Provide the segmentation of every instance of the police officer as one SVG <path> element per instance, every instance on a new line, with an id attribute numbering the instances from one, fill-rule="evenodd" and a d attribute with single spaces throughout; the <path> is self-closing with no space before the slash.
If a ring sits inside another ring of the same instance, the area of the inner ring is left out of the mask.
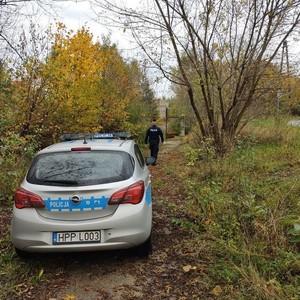
<path id="1" fill-rule="evenodd" d="M 159 149 L 159 144 L 160 140 L 163 144 L 164 140 L 163 133 L 161 129 L 156 124 L 156 119 L 154 118 L 150 121 L 152 121 L 152 126 L 148 128 L 147 133 L 146 131 L 145 143 L 146 145 L 149 141 L 150 156 L 155 158 L 155 160 L 154 164 L 156 164 L 157 157 Z"/>

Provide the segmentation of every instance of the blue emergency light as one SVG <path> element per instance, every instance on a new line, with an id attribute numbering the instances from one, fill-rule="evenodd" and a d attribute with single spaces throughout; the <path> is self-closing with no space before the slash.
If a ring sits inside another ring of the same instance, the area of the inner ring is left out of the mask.
<path id="1" fill-rule="evenodd" d="M 67 141 L 81 139 L 87 140 L 88 139 L 92 140 L 95 139 L 126 139 L 131 137 L 131 133 L 127 132 L 114 132 L 110 133 L 92 133 L 84 134 L 80 133 L 74 134 L 64 134 L 60 135 L 60 139 Z"/>

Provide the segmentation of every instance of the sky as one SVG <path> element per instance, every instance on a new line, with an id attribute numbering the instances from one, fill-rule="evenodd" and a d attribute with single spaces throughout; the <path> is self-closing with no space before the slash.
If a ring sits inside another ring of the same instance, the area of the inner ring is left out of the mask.
<path id="1" fill-rule="evenodd" d="M 67 27 L 67 29 L 71 29 L 75 32 L 85 26 L 93 34 L 95 41 L 100 40 L 104 36 L 111 35 L 111 41 L 118 45 L 119 50 L 130 51 L 135 46 L 129 41 L 133 39 L 129 36 L 129 32 L 125 34 L 120 30 L 110 28 L 110 29 L 92 20 L 97 17 L 90 7 L 89 1 L 83 0 L 71 1 L 73 0 L 48 0 L 43 3 L 42 1 L 36 2 L 38 1 L 19 2 L 18 6 L 16 6 L 16 12 L 11 25 L 5 26 L 11 31 L 9 35 L 17 44 L 21 31 L 29 32 L 29 27 L 30 23 L 38 25 L 36 29 L 41 34 L 48 29 L 50 25 L 54 25 L 58 22 L 64 23 Z M 137 3 L 137 0 L 128 0 L 127 3 Z"/>
<path id="2" fill-rule="evenodd" d="M 54 17 L 48 16 L 44 16 L 45 25 L 48 25 L 56 20 L 61 21 L 70 29 L 77 30 L 84 26 L 88 27 L 90 32 L 93 33 L 95 40 L 101 39 L 101 36 L 110 34 L 112 42 L 117 44 L 120 50 L 128 51 L 132 51 L 131 49 L 135 47 L 130 36 L 125 34 L 122 30 L 110 29 L 100 24 L 93 21 L 94 13 L 90 7 L 88 1 L 72 2 L 74 1 L 56 1 L 57 4 L 62 7 L 61 11 L 58 11 L 58 16 Z M 139 1 L 135 0 L 127 0 L 127 5 L 134 6 Z"/>
<path id="3" fill-rule="evenodd" d="M 76 30 L 86 25 L 96 40 L 101 40 L 101 36 L 110 34 L 112 42 L 117 44 L 119 50 L 124 58 L 134 58 L 142 60 L 145 58 L 142 54 L 141 50 L 138 50 L 137 47 L 129 33 L 124 33 L 122 29 L 119 30 L 106 28 L 92 20 L 94 15 L 87 1 L 75 2 L 65 1 L 59 3 L 64 7 L 61 12 L 61 21 L 71 29 Z M 170 97 L 170 92 L 169 83 L 165 80 L 161 79 L 157 82 L 156 77 L 162 74 L 154 73 L 152 68 L 150 75 L 150 82 L 153 82 L 152 87 L 158 97 Z M 126 0 L 125 2 L 127 7 L 133 8 L 140 4 L 140 0 Z"/>
<path id="4" fill-rule="evenodd" d="M 76 2 L 65 0 L 55 0 L 59 5 L 63 7 L 60 14 L 61 18 L 59 19 L 69 28 L 75 30 L 75 31 L 83 26 L 87 26 L 96 40 L 101 40 L 101 36 L 110 34 L 112 42 L 117 44 L 118 48 L 123 56 L 126 58 L 131 57 L 143 59 L 138 52 L 137 48 L 129 34 L 124 33 L 121 29 L 119 30 L 114 29 L 114 30 L 106 28 L 102 25 L 93 21 L 94 14 L 90 7 L 88 1 L 83 0 L 79 0 Z M 299 65 L 299 43 L 295 43 L 291 39 L 288 43 L 289 62 L 291 65 L 295 64 Z M 154 88 L 159 95 L 160 96 L 166 96 L 170 93 L 169 86 L 165 81 L 160 81 L 160 84 L 153 84 Z M 142 0 L 123 0 L 126 5 L 133 8 L 139 6 Z M 156 77 L 161 75 L 157 73 L 151 76 Z M 53 22 L 53 19 L 48 19 L 48 22 Z M 122 0 L 117 0 L 120 4 Z"/>
<path id="5" fill-rule="evenodd" d="M 111 41 L 117 45 L 120 52 L 124 58 L 134 58 L 144 60 L 137 48 L 129 34 L 130 33 L 124 33 L 120 28 L 120 30 L 108 28 L 93 21 L 94 14 L 90 7 L 89 2 L 84 0 L 70 1 L 72 0 L 55 0 L 54 3 L 62 7 L 57 16 L 55 17 L 44 14 L 44 16 L 39 20 L 41 27 L 47 28 L 52 23 L 56 21 L 61 21 L 66 25 L 68 29 L 72 29 L 75 31 L 79 29 L 83 26 L 86 26 L 93 35 L 95 40 L 100 40 L 103 35 L 111 34 Z M 150 72 L 150 81 L 153 82 L 152 86 L 155 91 L 157 96 L 160 97 L 164 96 L 168 97 L 170 94 L 169 84 L 165 81 L 161 79 L 156 84 L 155 79 L 162 74 Z M 299 64 L 299 44 L 289 40 L 289 63 L 292 64 L 296 63 Z M 140 5 L 142 0 L 123 0 L 126 6 L 134 7 Z M 122 0 L 118 0 L 116 1 L 121 2 Z"/>

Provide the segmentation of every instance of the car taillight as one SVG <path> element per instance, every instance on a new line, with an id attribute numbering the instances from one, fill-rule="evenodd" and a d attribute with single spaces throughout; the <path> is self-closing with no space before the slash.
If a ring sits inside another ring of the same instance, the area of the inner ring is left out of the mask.
<path id="1" fill-rule="evenodd" d="M 145 189 L 143 181 L 138 181 L 138 182 L 126 188 L 120 190 L 114 193 L 110 198 L 108 202 L 109 205 L 114 205 L 130 203 L 131 204 L 137 204 L 141 202 L 143 198 Z"/>
<path id="2" fill-rule="evenodd" d="M 14 199 L 14 200 L 16 208 L 20 209 L 25 208 L 44 208 L 45 206 L 45 204 L 41 198 L 37 195 L 26 190 L 22 188 L 20 188 L 15 192 Z"/>

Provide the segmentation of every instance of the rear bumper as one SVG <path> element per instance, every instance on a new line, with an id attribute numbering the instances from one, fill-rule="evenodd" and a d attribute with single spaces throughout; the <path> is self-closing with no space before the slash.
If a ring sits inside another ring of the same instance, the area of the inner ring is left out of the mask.
<path id="1" fill-rule="evenodd" d="M 152 224 L 152 208 L 144 201 L 137 205 L 126 204 L 120 206 L 112 216 L 96 219 L 81 221 L 60 221 L 47 219 L 43 217 L 34 209 L 25 209 L 19 210 L 14 208 L 12 223 L 12 232 L 11 230 L 12 241 L 15 247 L 23 251 L 34 252 L 63 252 L 107 250 L 126 249 L 139 245 L 146 241 L 150 235 Z M 91 230 L 100 230 L 101 234 L 101 241 L 96 243 L 71 244 L 57 245 L 53 245 L 53 232 L 76 231 L 88 231 Z"/>

